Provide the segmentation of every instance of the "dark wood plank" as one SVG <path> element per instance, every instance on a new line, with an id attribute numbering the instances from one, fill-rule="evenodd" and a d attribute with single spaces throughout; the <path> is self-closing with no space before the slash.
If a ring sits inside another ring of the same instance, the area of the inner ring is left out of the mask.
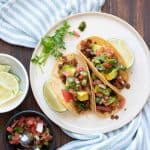
<path id="1" fill-rule="evenodd" d="M 150 1 L 148 0 L 106 0 L 105 6 L 103 7 L 102 11 L 118 16 L 123 19 L 127 21 L 129 23 L 142 35 L 144 39 L 149 45 L 150 41 L 150 14 L 149 16 Z M 32 109 L 36 110 L 41 111 L 36 102 L 34 98 L 31 89 L 31 87 L 25 100 L 19 107 L 12 111 L 7 113 L 3 114 L 0 115 L 0 144 L 1 148 L 0 149 L 5 150 L 3 143 L 2 137 L 2 133 L 4 129 L 5 125 L 5 124 L 10 117 L 17 112 L 28 109 Z M 29 63 L 33 49 L 26 48 L 12 45 L 0 40 L 0 53 L 7 53 L 12 55 L 19 59 L 25 66 L 28 71 L 29 69 Z M 58 147 L 66 143 L 72 139 L 63 133 L 60 128 L 55 125 L 54 124 L 57 135 L 56 136 L 57 138 L 56 147 Z"/>
<path id="2" fill-rule="evenodd" d="M 150 23 L 150 14 L 149 16 L 150 1 L 148 0 L 114 0 L 116 1 L 110 0 L 106 0 L 106 4 L 103 9 L 103 11 L 114 15 L 119 17 L 123 19 L 133 26 L 141 35 L 147 43 L 149 46 L 150 38 L 150 29 L 149 31 Z"/>

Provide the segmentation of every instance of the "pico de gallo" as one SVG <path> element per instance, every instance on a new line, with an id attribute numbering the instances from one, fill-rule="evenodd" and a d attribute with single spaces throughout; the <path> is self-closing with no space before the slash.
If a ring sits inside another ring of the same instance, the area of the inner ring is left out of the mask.
<path id="1" fill-rule="evenodd" d="M 97 77 L 94 73 L 91 73 L 92 82 L 94 90 L 96 106 L 96 110 L 100 112 L 101 113 L 110 113 L 114 110 L 119 109 L 123 107 L 125 103 L 125 100 L 123 99 L 119 99 L 119 98 L 115 92 L 110 88 L 106 85 L 99 79 Z"/>
<path id="2" fill-rule="evenodd" d="M 64 98 L 65 101 L 68 102 L 72 101 L 77 112 L 79 113 L 90 109 L 90 87 L 88 73 L 87 69 L 84 67 L 78 66 L 78 61 L 74 58 L 70 60 L 66 59 L 68 58 L 64 56 L 62 61 L 59 65 L 59 70 L 58 72 L 62 82 L 64 83 L 65 87 L 66 88 L 62 89 L 62 94 Z"/>
<path id="3" fill-rule="evenodd" d="M 130 86 L 124 79 L 120 73 L 120 71 L 126 71 L 127 68 L 124 65 L 120 64 L 113 50 L 104 46 L 101 46 L 97 44 L 98 43 L 92 41 L 91 39 L 89 39 L 81 41 L 81 49 L 80 49 L 83 54 L 91 61 L 100 73 L 102 73 L 109 82 L 119 89 L 122 89 L 126 87 L 128 90 L 130 87 Z"/>
<path id="4" fill-rule="evenodd" d="M 38 148 L 38 149 L 42 149 L 44 145 L 45 146 L 48 147 L 49 143 L 52 139 L 53 138 L 51 134 L 50 133 L 50 129 L 48 128 L 46 123 L 38 116 L 32 117 L 33 116 L 29 117 L 22 117 L 14 121 L 11 125 L 7 127 L 8 136 L 8 140 L 10 144 L 18 146 L 20 146 L 20 140 L 23 136 L 24 133 L 27 132 L 31 135 L 29 136 L 32 137 L 32 145 Z"/>

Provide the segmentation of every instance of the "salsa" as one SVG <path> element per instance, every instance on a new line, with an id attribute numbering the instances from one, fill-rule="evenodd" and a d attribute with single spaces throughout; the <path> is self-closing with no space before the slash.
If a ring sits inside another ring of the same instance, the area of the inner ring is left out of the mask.
<path id="1" fill-rule="evenodd" d="M 108 81 L 119 89 L 122 89 L 126 87 L 126 88 L 130 88 L 130 86 L 123 78 L 120 72 L 121 71 L 126 71 L 126 67 L 124 65 L 120 64 L 116 56 L 115 55 L 114 51 L 109 48 L 102 46 L 98 45 L 97 43 L 92 41 L 91 39 L 86 39 L 88 40 L 83 40 L 81 43 L 81 51 L 93 64 L 97 69 L 97 70 L 103 74 Z"/>
<path id="2" fill-rule="evenodd" d="M 66 59 L 68 58 L 64 56 L 62 61 L 59 65 L 59 70 L 58 72 L 62 81 L 65 85 L 65 89 L 62 89 L 62 94 L 64 98 L 65 101 L 68 102 L 73 101 L 73 103 L 77 111 L 77 112 L 81 113 L 79 112 L 85 111 L 90 109 L 90 87 L 88 73 L 87 69 L 84 67 L 82 67 L 78 66 L 78 63 L 76 59 L 75 58 L 70 60 Z"/>
<path id="3" fill-rule="evenodd" d="M 30 137 L 32 137 L 32 145 L 38 147 L 40 149 L 42 149 L 44 145 L 45 146 L 47 147 L 49 143 L 52 139 L 53 138 L 51 134 L 50 133 L 50 129 L 48 128 L 46 123 L 39 117 L 38 116 L 34 117 L 30 116 L 32 117 L 22 117 L 16 120 L 9 126 L 7 128 L 8 135 L 8 139 L 9 143 L 18 146 L 20 146 L 20 139 L 23 138 L 23 134 L 27 132 L 29 133 Z"/>

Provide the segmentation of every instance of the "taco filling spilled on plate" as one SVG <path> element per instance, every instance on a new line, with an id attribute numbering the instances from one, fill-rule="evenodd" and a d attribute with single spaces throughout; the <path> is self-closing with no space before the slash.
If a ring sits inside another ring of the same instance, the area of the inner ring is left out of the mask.
<path id="1" fill-rule="evenodd" d="M 102 39 L 98 37 L 91 37 L 87 39 L 82 41 L 81 42 L 78 47 L 79 51 L 80 50 L 82 57 L 83 55 L 88 64 L 90 63 L 105 79 L 107 81 L 117 89 L 130 88 L 130 86 L 128 83 L 128 74 L 127 69 L 125 66 L 124 60 L 123 59 L 115 49 L 109 42 Z M 89 66 L 91 66 L 90 64 Z"/>
<path id="2" fill-rule="evenodd" d="M 58 87 L 59 92 L 61 90 L 60 95 L 62 95 L 63 101 L 63 102 L 66 106 L 66 107 L 70 105 L 76 112 L 80 113 L 91 109 L 91 99 L 92 101 L 91 94 L 91 86 L 89 80 L 89 74 L 88 69 L 85 63 L 86 62 L 82 62 L 82 58 L 78 55 L 74 54 L 70 55 L 63 56 L 56 66 L 57 69 L 54 72 L 56 72 L 56 75 L 53 75 L 58 78 L 56 79 L 55 79 L 58 85 L 55 86 L 57 86 L 64 85 L 60 87 L 62 89 L 59 89 Z M 59 78 L 60 80 L 57 79 Z M 59 83 L 57 82 L 60 81 Z"/>
<path id="3" fill-rule="evenodd" d="M 123 108 L 124 104 L 125 104 L 125 100 L 122 96 L 117 94 L 110 88 L 105 84 L 91 71 L 92 86 L 93 88 L 94 95 L 95 109 L 98 114 L 104 117 L 108 117 L 114 114 L 118 111 L 119 111 L 119 109 Z"/>

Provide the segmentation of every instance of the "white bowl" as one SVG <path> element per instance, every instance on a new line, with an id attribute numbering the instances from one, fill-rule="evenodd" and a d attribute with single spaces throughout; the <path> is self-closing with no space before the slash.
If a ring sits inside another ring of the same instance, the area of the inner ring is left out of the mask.
<path id="1" fill-rule="evenodd" d="M 28 91 L 29 85 L 29 81 L 26 69 L 25 68 L 21 62 L 14 57 L 7 54 L 0 53 L 0 64 L 6 64 L 11 66 L 11 71 L 18 76 L 21 80 L 20 85 L 20 89 L 22 92 L 22 93 L 16 100 L 16 101 L 11 102 L 13 103 L 8 103 L 8 104 L 3 106 L 0 110 L 0 113 L 2 113 L 10 111 L 14 109 L 22 103 L 26 96 Z"/>

